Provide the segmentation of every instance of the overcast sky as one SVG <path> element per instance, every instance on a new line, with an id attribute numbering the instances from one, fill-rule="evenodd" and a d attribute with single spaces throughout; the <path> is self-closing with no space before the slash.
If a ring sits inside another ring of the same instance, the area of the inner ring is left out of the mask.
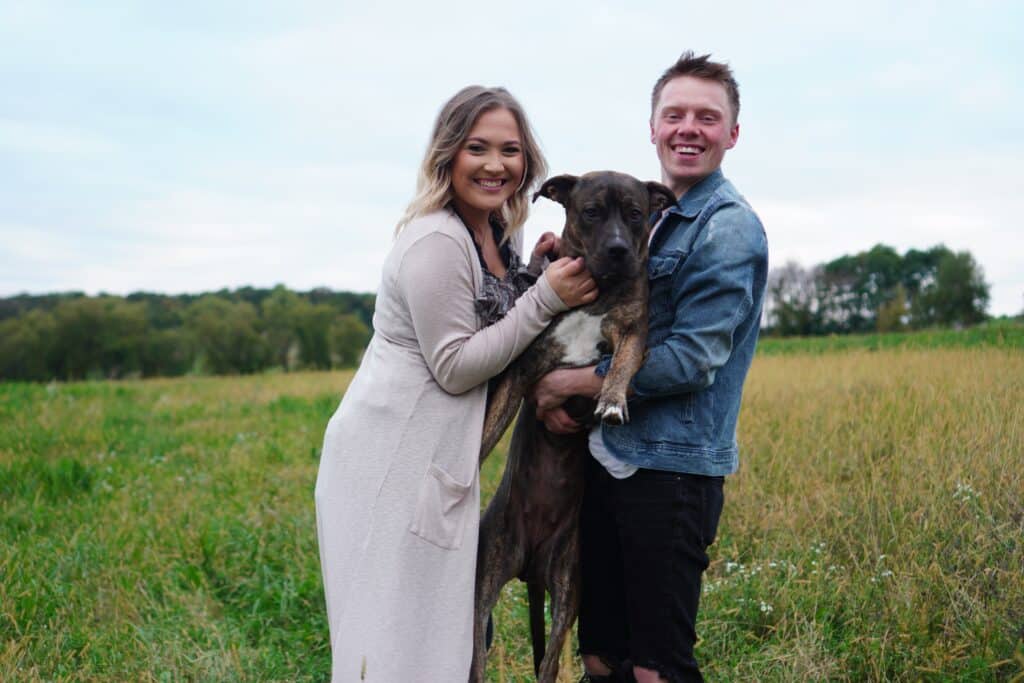
<path id="1" fill-rule="evenodd" d="M 732 63 L 741 87 L 740 139 L 723 164 L 726 173 L 760 214 L 768 233 L 773 266 L 793 259 L 807 266 L 884 243 L 903 251 L 940 244 L 974 253 L 991 285 L 993 315 L 1024 310 L 1024 77 L 1024 2 L 772 3 L 602 2 L 410 3 L 290 0 L 286 2 L 66 2 L 0 0 L 0 295 L 75 290 L 123 294 L 138 290 L 175 293 L 283 283 L 293 289 L 375 290 L 396 221 L 410 198 L 432 121 L 444 100 L 466 84 L 505 85 L 520 99 L 532 120 L 554 174 L 611 168 L 656 180 L 659 166 L 648 135 L 649 91 L 658 74 L 688 47 Z M 527 225 L 527 240 L 563 224 L 561 207 L 541 200 Z"/>

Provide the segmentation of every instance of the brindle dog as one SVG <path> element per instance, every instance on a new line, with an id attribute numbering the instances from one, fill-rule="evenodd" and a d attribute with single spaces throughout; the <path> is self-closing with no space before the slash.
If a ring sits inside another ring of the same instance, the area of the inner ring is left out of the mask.
<path id="1" fill-rule="evenodd" d="M 547 180 L 534 197 L 545 196 L 562 204 L 567 211 L 559 256 L 584 257 L 586 266 L 598 283 L 600 294 L 595 302 L 559 315 L 499 380 L 488 401 L 481 455 L 482 461 L 500 438 L 532 385 L 554 368 L 591 365 L 606 353 L 612 353 L 612 361 L 596 403 L 588 397 L 574 397 L 567 406 L 574 418 L 588 422 L 592 415 L 614 425 L 628 421 L 627 398 L 628 384 L 643 362 L 647 330 L 647 258 L 650 215 L 677 201 L 672 191 L 664 185 L 613 172 L 594 172 L 578 177 L 564 174 Z M 473 661 L 470 682 L 483 682 L 486 659 L 485 633 L 488 616 L 498 600 L 501 588 L 515 576 L 527 583 L 535 673 L 540 681 L 555 682 L 563 643 L 578 613 L 579 559 L 578 519 L 583 487 L 583 465 L 587 452 L 587 432 L 559 435 L 548 432 L 535 416 L 536 406 L 527 397 L 515 427 L 502 480 L 481 521 L 477 566 Z M 551 595 L 552 631 L 545 649 L 543 607 L 545 589 Z"/>

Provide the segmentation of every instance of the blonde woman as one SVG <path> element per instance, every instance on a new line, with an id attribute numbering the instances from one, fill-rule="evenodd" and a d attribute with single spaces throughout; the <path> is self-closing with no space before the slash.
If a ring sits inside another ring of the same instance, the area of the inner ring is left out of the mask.
<path id="1" fill-rule="evenodd" d="M 332 681 L 467 681 L 472 653 L 474 579 L 480 503 L 478 461 L 488 382 L 521 353 L 557 313 L 594 300 L 598 290 L 580 260 L 558 259 L 534 283 L 521 266 L 521 227 L 527 215 L 530 193 L 546 173 L 546 166 L 521 106 L 505 89 L 471 86 L 457 93 L 440 111 L 419 175 L 416 195 L 399 225 L 395 243 L 385 262 L 374 315 L 374 334 L 358 370 L 328 426 L 315 491 L 318 534 L 332 650 Z M 533 252 L 542 253 L 554 247 L 554 236 L 544 235 Z"/>

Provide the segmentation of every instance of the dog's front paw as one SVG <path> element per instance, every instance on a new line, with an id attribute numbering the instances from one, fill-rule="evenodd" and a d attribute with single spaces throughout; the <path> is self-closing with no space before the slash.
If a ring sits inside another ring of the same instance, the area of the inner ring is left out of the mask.
<path id="1" fill-rule="evenodd" d="M 622 425 L 629 421 L 627 405 L 624 401 L 618 402 L 609 400 L 602 397 L 599 401 L 594 414 L 605 423 L 616 425 Z"/>

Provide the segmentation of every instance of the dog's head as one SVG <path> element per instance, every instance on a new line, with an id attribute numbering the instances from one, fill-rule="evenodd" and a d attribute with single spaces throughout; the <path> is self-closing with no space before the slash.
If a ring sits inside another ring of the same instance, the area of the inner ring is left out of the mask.
<path id="1" fill-rule="evenodd" d="M 634 278 L 640 274 L 647 258 L 650 215 L 676 202 L 676 198 L 669 188 L 658 182 L 644 182 L 623 173 L 603 171 L 588 173 L 582 176 L 562 175 L 549 178 L 533 197 L 544 196 L 562 204 L 566 210 L 566 222 L 562 236 L 561 256 L 583 256 L 587 267 L 593 277 L 600 282 Z"/>

